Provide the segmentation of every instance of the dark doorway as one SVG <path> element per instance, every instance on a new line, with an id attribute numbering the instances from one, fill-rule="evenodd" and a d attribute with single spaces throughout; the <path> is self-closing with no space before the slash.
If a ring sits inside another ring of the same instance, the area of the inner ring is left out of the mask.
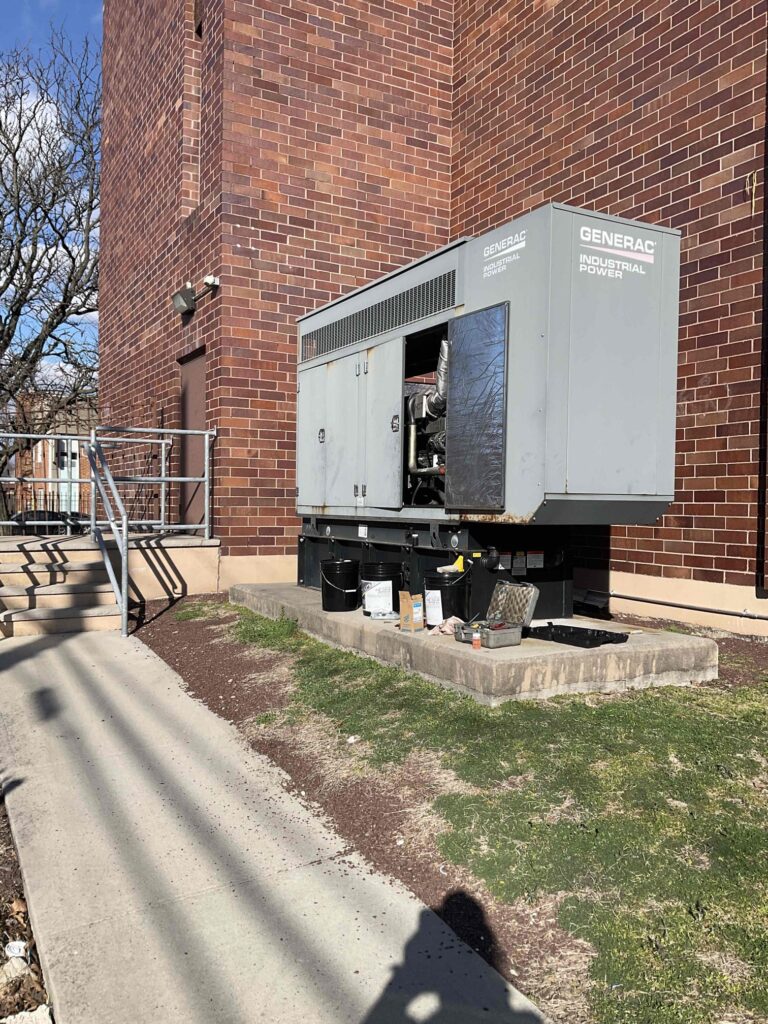
<path id="1" fill-rule="evenodd" d="M 187 430 L 206 430 L 206 369 L 205 350 L 201 349 L 180 363 L 181 393 L 181 428 Z M 182 482 L 180 486 L 180 524 L 200 524 L 204 523 L 205 499 L 203 483 Z M 205 446 L 203 436 L 181 437 L 180 454 L 180 476 L 185 477 L 200 477 L 204 475 Z"/>

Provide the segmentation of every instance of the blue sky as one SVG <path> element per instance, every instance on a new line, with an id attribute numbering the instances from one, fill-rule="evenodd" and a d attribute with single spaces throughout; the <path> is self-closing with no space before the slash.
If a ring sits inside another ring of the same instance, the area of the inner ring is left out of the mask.
<path id="1" fill-rule="evenodd" d="M 51 23 L 64 27 L 65 31 L 75 39 L 89 33 L 100 38 L 102 0 L 0 0 L 0 49 L 4 50 L 17 45 L 40 45 L 45 43 Z"/>

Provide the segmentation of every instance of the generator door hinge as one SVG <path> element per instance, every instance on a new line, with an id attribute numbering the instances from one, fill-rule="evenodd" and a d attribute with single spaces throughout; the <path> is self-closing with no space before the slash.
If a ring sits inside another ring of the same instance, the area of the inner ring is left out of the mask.
<path id="1" fill-rule="evenodd" d="M 358 485 L 359 484 L 354 484 L 354 497 L 358 497 L 359 490 Z"/>
<path id="2" fill-rule="evenodd" d="M 358 362 L 356 365 L 356 376 L 360 376 L 360 365 Z"/>
<path id="3" fill-rule="evenodd" d="M 366 484 L 362 484 L 361 491 L 362 497 L 366 497 L 366 495 L 367 489 Z"/>
<path id="4" fill-rule="evenodd" d="M 368 374 L 368 362 L 367 360 L 363 363 L 364 368 L 363 370 L 364 374 Z"/>

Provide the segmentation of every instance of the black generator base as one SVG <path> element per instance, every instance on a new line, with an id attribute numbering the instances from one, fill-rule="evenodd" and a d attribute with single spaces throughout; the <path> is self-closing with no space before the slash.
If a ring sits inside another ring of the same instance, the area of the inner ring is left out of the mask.
<path id="1" fill-rule="evenodd" d="M 486 613 L 496 581 L 503 580 L 532 583 L 541 591 L 534 618 L 567 618 L 573 615 L 573 590 L 569 532 L 567 528 L 464 523 L 460 524 L 379 522 L 363 524 L 356 520 L 304 518 L 298 548 L 298 582 L 300 586 L 321 589 L 320 563 L 325 559 L 356 559 L 360 561 L 394 563 L 402 567 L 405 588 L 412 593 L 423 593 L 424 574 L 446 564 L 452 564 L 460 554 L 470 566 L 472 616 L 482 616 Z"/>

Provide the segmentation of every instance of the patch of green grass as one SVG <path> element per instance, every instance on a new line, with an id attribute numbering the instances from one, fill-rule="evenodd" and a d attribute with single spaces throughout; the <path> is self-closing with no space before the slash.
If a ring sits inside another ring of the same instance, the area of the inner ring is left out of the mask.
<path id="1" fill-rule="evenodd" d="M 174 612 L 175 621 L 187 621 L 210 618 L 218 606 L 214 605 L 210 601 L 200 600 L 202 601 L 184 602 L 180 608 Z"/>
<path id="2" fill-rule="evenodd" d="M 233 626 L 233 634 L 238 641 L 280 652 L 289 652 L 299 649 L 304 643 L 303 635 L 299 631 L 296 621 L 288 618 L 281 618 L 277 620 L 267 619 L 256 615 L 244 609 L 237 609 L 239 613 L 238 619 Z"/>
<path id="3" fill-rule="evenodd" d="M 270 621 L 241 610 L 235 633 L 241 641 L 293 654 L 297 687 L 293 705 L 297 715 L 318 711 L 335 722 L 342 734 L 357 734 L 368 743 L 373 765 L 399 762 L 418 747 L 438 752 L 444 764 L 480 791 L 476 794 L 443 796 L 434 805 L 451 826 L 441 840 L 445 858 L 469 867 L 501 900 L 512 901 L 562 893 L 559 916 L 564 927 L 593 944 L 598 953 L 592 965 L 594 1017 L 601 1024 L 707 1024 L 768 1014 L 768 768 L 768 684 L 724 692 L 713 688 L 647 690 L 592 702 L 576 696 L 545 702 L 510 702 L 492 710 L 400 670 L 328 646 L 302 634 L 291 620 Z"/>

